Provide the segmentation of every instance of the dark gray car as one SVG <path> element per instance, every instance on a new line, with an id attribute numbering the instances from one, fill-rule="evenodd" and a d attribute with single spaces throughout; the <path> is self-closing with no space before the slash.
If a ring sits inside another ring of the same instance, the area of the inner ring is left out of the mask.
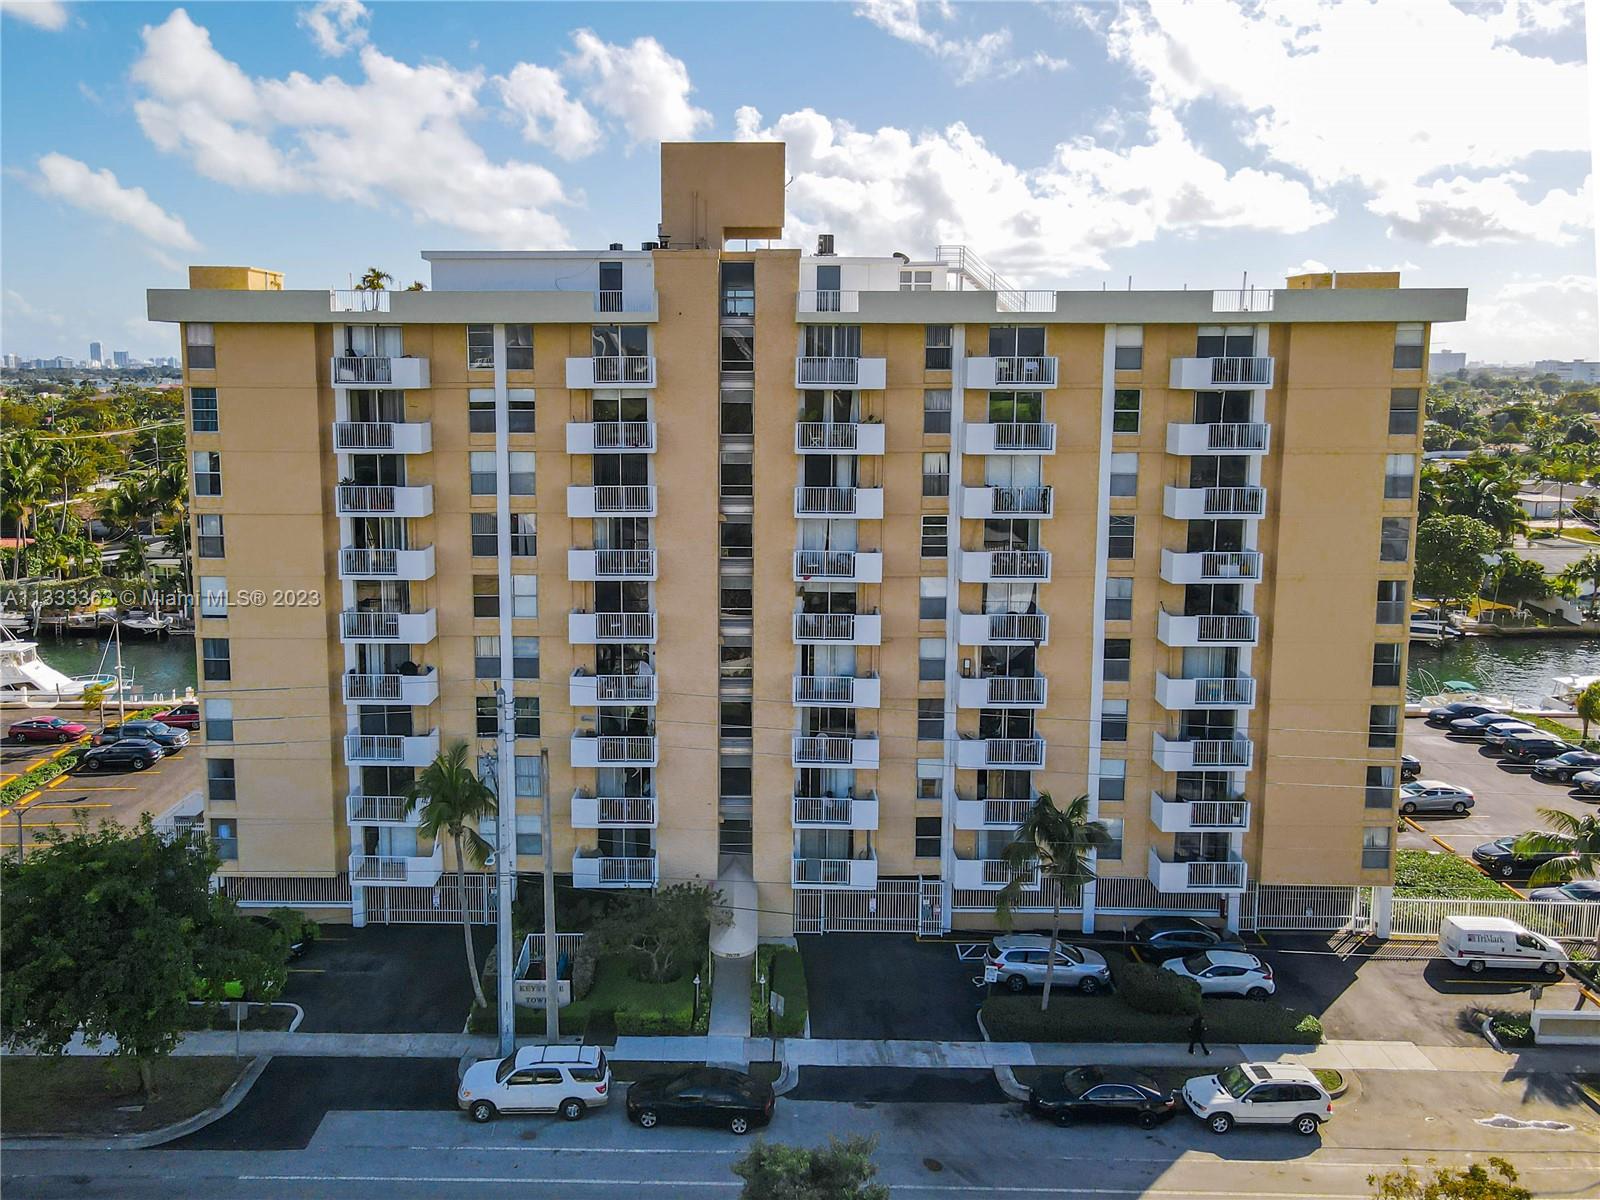
<path id="1" fill-rule="evenodd" d="M 137 739 L 155 742 L 166 754 L 174 753 L 188 745 L 190 738 L 188 733 L 155 720 L 132 720 L 116 726 L 109 727 L 96 737 L 96 745 L 110 745 L 123 740 Z"/>

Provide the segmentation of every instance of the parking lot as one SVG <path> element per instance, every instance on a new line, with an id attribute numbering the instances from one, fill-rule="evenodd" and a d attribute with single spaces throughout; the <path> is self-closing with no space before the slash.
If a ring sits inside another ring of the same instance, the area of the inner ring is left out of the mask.
<path id="1" fill-rule="evenodd" d="M 302 958 L 291 963 L 288 983 L 282 999 L 301 1005 L 306 1014 L 300 1029 L 306 1032 L 360 1033 L 461 1032 L 473 1000 L 460 924 L 434 925 L 370 925 L 359 929 L 346 925 L 325 925 L 322 938 L 311 944 Z M 473 927 L 478 962 L 481 967 L 494 939 L 489 926 Z"/>
<path id="2" fill-rule="evenodd" d="M 972 1040 L 980 1036 L 975 1016 L 987 990 L 972 982 L 982 975 L 982 962 L 959 958 L 955 941 L 918 941 L 904 935 L 844 933 L 797 938 L 806 973 L 812 1036 L 822 1038 Z M 986 939 L 974 934 L 968 941 L 977 946 Z"/>

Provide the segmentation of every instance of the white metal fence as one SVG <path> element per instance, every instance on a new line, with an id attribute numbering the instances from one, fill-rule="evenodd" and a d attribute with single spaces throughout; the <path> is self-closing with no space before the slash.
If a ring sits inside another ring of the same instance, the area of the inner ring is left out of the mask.
<path id="1" fill-rule="evenodd" d="M 367 923 L 400 924 L 460 923 L 462 917 L 462 892 L 453 876 L 447 876 L 431 887 L 407 886 L 373 886 L 364 888 Z M 474 923 L 492 923 L 496 918 L 498 897 L 494 877 L 488 874 L 470 873 L 466 877 L 465 899 L 468 919 Z"/>
<path id="2" fill-rule="evenodd" d="M 349 907 L 351 903 L 351 889 L 348 875 L 341 874 L 328 876 L 261 876 L 219 875 L 215 877 L 217 889 L 243 907 L 295 906 L 300 907 Z"/>
<path id="3" fill-rule="evenodd" d="M 935 936 L 943 931 L 939 881 L 919 879 L 880 879 L 875 890 L 800 888 L 793 892 L 795 935 L 835 932 L 907 933 Z"/>
<path id="4" fill-rule="evenodd" d="M 1600 904 L 1574 902 L 1484 899 L 1431 899 L 1398 897 L 1393 900 L 1391 935 L 1395 937 L 1436 938 L 1444 916 L 1502 917 L 1515 921 L 1530 930 L 1565 941 L 1593 942 L 1600 934 Z"/>
<path id="5" fill-rule="evenodd" d="M 1372 928 L 1372 889 L 1368 887 L 1258 884 L 1241 895 L 1240 924 L 1243 929 L 1336 932 L 1349 928 L 1366 932 Z"/>

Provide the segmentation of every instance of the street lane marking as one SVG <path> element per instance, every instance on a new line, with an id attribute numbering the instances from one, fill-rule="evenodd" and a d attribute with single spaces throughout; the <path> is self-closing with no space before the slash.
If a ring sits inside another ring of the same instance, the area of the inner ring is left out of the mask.
<path id="1" fill-rule="evenodd" d="M 732 1156 L 742 1152 L 733 1150 L 678 1148 L 579 1147 L 482 1146 L 470 1145 L 442 1146 L 437 1145 L 411 1145 L 402 1148 L 406 1150 L 434 1152 L 441 1150 L 458 1150 L 474 1152 L 555 1153 L 637 1154 L 641 1155 L 652 1154 L 705 1155 Z"/>

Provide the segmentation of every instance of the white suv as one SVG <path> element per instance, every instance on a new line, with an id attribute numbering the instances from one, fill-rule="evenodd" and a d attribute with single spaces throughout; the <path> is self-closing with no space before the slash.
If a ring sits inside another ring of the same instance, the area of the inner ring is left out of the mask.
<path id="1" fill-rule="evenodd" d="M 1246 1063 L 1225 1068 L 1216 1074 L 1189 1079 L 1182 1092 L 1185 1103 L 1216 1134 L 1228 1133 L 1236 1123 L 1289 1125 L 1301 1135 L 1312 1135 L 1332 1114 L 1331 1098 L 1310 1069 L 1292 1065 Z"/>
<path id="2" fill-rule="evenodd" d="M 1165 969 L 1190 979 L 1198 985 L 1202 995 L 1241 995 L 1253 999 L 1263 998 L 1275 992 L 1275 982 L 1271 968 L 1253 954 L 1239 951 L 1213 949 L 1170 960 L 1162 964 Z"/>
<path id="3" fill-rule="evenodd" d="M 1043 986 L 1050 963 L 1052 940 L 1046 935 L 1015 934 L 995 937 L 987 949 L 984 961 L 984 979 L 986 983 L 1001 983 L 1014 993 L 1023 991 L 1030 985 Z M 1059 942 L 1055 946 L 1052 984 L 1090 994 L 1110 987 L 1111 980 L 1109 967 L 1103 955 L 1094 950 Z"/>
<path id="4" fill-rule="evenodd" d="M 604 1053 L 594 1046 L 525 1046 L 507 1057 L 480 1061 L 467 1069 L 458 1088 L 458 1107 L 480 1123 L 489 1121 L 502 1112 L 556 1112 L 569 1121 L 579 1120 L 589 1109 L 607 1104 L 612 1080 Z"/>

